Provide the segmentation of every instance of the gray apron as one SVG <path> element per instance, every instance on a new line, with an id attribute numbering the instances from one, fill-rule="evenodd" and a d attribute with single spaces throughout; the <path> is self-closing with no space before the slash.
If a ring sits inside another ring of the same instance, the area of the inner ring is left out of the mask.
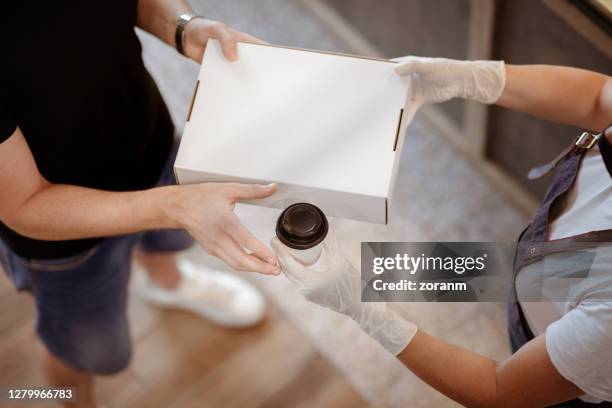
<path id="1" fill-rule="evenodd" d="M 566 251 L 573 251 L 594 247 L 601 243 L 612 242 L 612 230 L 606 230 L 594 231 L 579 235 L 557 240 L 548 240 L 549 219 L 556 206 L 574 184 L 580 165 L 585 153 L 592 147 L 597 140 L 591 135 L 584 133 L 578 140 L 548 165 L 530 171 L 530 178 L 537 178 L 556 168 L 557 170 L 554 180 L 531 223 L 520 235 L 516 248 L 513 272 L 513 281 L 516 281 L 516 277 L 521 268 L 546 256 Z M 516 351 L 535 337 L 528 325 L 518 300 L 516 285 L 513 285 L 507 306 L 508 312 L 508 329 L 512 352 Z M 612 402 L 605 402 L 597 404 L 589 403 L 576 399 L 553 406 L 568 408 L 590 407 L 595 408 L 612 408 Z M 599 147 L 609 172 L 612 178 L 612 169 L 610 165 L 610 147 L 602 133 L 599 142 Z"/>

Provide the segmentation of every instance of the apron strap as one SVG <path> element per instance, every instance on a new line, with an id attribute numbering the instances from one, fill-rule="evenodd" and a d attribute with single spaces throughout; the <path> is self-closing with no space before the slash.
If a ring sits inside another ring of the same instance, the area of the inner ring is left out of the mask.
<path id="1" fill-rule="evenodd" d="M 584 131 L 576 140 L 576 141 L 565 149 L 556 157 L 550 162 L 540 166 L 532 168 L 529 172 L 527 176 L 530 180 L 538 179 L 556 168 L 563 159 L 575 151 L 581 153 L 589 150 L 600 140 L 602 134 L 594 135 Z"/>
<path id="2" fill-rule="evenodd" d="M 608 242 L 612 243 L 612 229 L 600 230 L 560 239 L 540 242 L 526 242 L 518 245 L 525 245 L 525 255 L 519 267 L 533 262 L 545 256 L 555 253 L 578 250 L 596 247 L 598 243 Z"/>

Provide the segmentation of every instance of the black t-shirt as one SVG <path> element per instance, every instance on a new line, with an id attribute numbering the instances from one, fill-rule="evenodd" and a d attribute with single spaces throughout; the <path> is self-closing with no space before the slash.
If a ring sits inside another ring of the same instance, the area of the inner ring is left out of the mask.
<path id="1" fill-rule="evenodd" d="M 37 2 L 35 6 L 23 1 L 13 1 L 3 6 L 0 34 L 0 143 L 4 142 L 19 126 L 27 141 L 41 174 L 52 183 L 69 184 L 114 191 L 138 190 L 155 186 L 172 146 L 173 125 L 156 85 L 145 68 L 141 56 L 141 47 L 134 30 L 137 16 L 137 0 L 109 0 L 101 1 L 69 0 L 60 2 Z M 95 245 L 99 240 L 93 239 L 53 242 L 34 240 L 21 236 L 0 222 L 0 238 L 19 255 L 30 258 L 56 258 L 74 255 Z"/>

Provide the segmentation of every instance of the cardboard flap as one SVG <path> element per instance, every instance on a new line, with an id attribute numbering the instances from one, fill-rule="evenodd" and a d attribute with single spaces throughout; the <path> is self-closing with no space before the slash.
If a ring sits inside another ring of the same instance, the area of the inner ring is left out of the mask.
<path id="1" fill-rule="evenodd" d="M 385 198 L 385 202 L 384 219 L 384 224 L 387 225 L 388 225 L 389 215 L 389 211 L 388 198 Z"/>
<path id="2" fill-rule="evenodd" d="M 398 122 L 397 126 L 396 133 L 393 150 L 395 152 L 397 149 L 398 141 L 400 134 L 400 133 L 402 126 L 402 120 L 404 112 L 404 111 L 403 107 L 400 111 Z"/>
<path id="3" fill-rule="evenodd" d="M 187 121 L 188 122 L 190 121 L 193 108 L 197 95 L 199 88 L 200 81 L 198 80 L 197 80 L 193 95 L 192 97 L 190 106 L 188 114 Z"/>

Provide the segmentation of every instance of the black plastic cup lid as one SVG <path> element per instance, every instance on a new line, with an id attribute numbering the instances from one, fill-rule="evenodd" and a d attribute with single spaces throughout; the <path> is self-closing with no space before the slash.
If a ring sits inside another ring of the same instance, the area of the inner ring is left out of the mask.
<path id="1" fill-rule="evenodd" d="M 324 213 L 317 207 L 311 204 L 305 203 L 296 203 L 286 208 L 279 217 L 276 226 L 276 234 L 279 240 L 285 245 L 290 248 L 303 250 L 311 248 L 322 242 L 325 238 L 328 232 L 328 222 Z"/>

